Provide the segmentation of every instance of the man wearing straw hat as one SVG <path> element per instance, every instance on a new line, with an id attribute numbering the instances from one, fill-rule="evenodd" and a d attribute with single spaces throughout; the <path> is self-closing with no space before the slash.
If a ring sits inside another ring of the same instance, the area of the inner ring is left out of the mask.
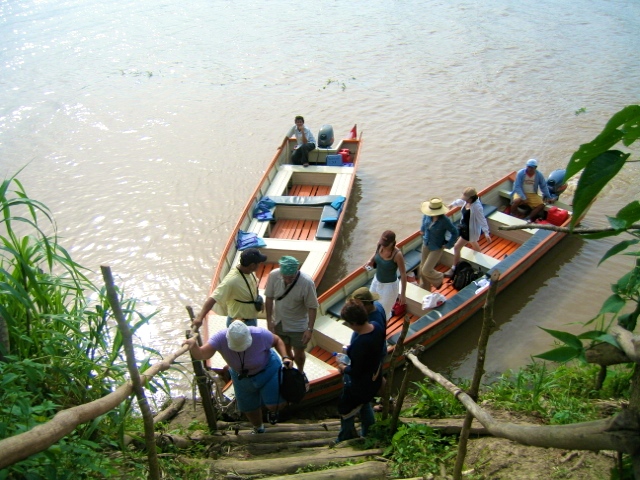
<path id="1" fill-rule="evenodd" d="M 265 302 L 267 323 L 269 330 L 281 337 L 285 344 L 289 356 L 293 358 L 298 369 L 303 372 L 306 359 L 305 349 L 312 336 L 318 305 L 318 301 L 314 282 L 308 274 L 299 271 L 300 263 L 294 256 L 282 256 L 279 261 L 279 269 L 275 269 L 270 272 L 265 289 L 266 303 Z"/>
<path id="2" fill-rule="evenodd" d="M 435 268 L 439 261 L 445 248 L 452 248 L 457 240 L 459 236 L 458 230 L 446 215 L 448 211 L 440 198 L 434 198 L 421 204 L 421 210 L 423 214 L 421 229 L 423 240 L 421 255 L 420 278 L 420 286 L 430 292 L 432 285 L 437 291 L 442 285 L 444 276 L 442 272 L 437 271 Z M 451 234 L 447 240 L 447 232 Z"/>

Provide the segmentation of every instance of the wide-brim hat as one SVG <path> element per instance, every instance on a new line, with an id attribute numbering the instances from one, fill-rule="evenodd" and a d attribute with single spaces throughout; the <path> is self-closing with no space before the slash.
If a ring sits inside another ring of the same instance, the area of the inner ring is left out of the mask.
<path id="1" fill-rule="evenodd" d="M 430 200 L 423 202 L 421 205 L 421 209 L 422 213 L 428 216 L 436 216 L 445 214 L 450 210 L 443 205 L 442 199 L 435 197 Z"/>
<path id="2" fill-rule="evenodd" d="M 228 345 L 231 350 L 238 352 L 243 352 L 251 346 L 252 342 L 252 337 L 248 326 L 242 320 L 235 320 L 228 327 L 226 335 Z"/>
<path id="3" fill-rule="evenodd" d="M 359 300 L 363 302 L 372 302 L 380 298 L 379 294 L 372 292 L 366 287 L 360 287 L 353 292 L 349 298 Z"/>

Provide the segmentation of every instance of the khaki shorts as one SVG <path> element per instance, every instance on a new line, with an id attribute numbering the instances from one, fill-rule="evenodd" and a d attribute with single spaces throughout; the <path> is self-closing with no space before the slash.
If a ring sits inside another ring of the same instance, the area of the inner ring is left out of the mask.
<path id="1" fill-rule="evenodd" d="M 303 349 L 307 346 L 303 343 L 302 339 L 304 332 L 284 332 L 283 329 L 282 322 L 275 325 L 275 332 L 283 341 L 286 345 L 290 345 L 295 348 Z"/>
<path id="2" fill-rule="evenodd" d="M 526 193 L 526 198 L 522 201 L 531 208 L 535 208 L 538 206 L 543 204 L 543 200 L 541 196 L 537 194 L 533 193 Z M 513 198 L 514 200 L 523 199 L 520 195 L 514 192 Z"/>

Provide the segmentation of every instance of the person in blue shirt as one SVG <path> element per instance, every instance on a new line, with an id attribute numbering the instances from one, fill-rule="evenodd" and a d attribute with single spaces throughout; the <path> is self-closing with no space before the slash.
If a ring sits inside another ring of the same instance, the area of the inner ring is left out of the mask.
<path id="1" fill-rule="evenodd" d="M 420 229 L 423 239 L 421 255 L 420 278 L 420 286 L 427 291 L 431 291 L 431 285 L 437 290 L 442 286 L 444 275 L 435 268 L 439 261 L 445 248 L 452 248 L 459 237 L 459 233 L 456 227 L 446 215 L 448 211 L 440 198 L 432 198 L 431 200 L 423 202 L 421 206 L 421 210 L 423 214 L 422 224 Z"/>
<path id="2" fill-rule="evenodd" d="M 296 165 L 302 165 L 306 168 L 309 164 L 309 152 L 316 148 L 316 141 L 310 129 L 305 126 L 303 116 L 295 116 L 295 124 L 291 129 L 288 134 L 289 137 L 295 135 L 297 143 L 292 155 L 292 163 Z"/>
<path id="3" fill-rule="evenodd" d="M 552 203 L 558 198 L 552 196 L 549 191 L 546 180 L 541 172 L 537 170 L 539 162 L 535 159 L 531 159 L 526 162 L 525 168 L 518 171 L 514 184 L 514 189 L 512 193 L 512 197 L 511 210 L 512 214 L 516 214 L 520 205 L 524 204 L 531 208 L 531 212 L 523 218 L 528 222 L 535 221 L 544 208 L 545 202 Z M 538 195 L 540 190 L 544 196 Z"/>
<path id="4" fill-rule="evenodd" d="M 347 351 L 350 364 L 338 363 L 337 368 L 344 376 L 344 383 L 342 393 L 338 403 L 338 409 L 341 419 L 341 426 L 337 441 L 341 442 L 358 436 L 355 427 L 355 416 L 359 413 L 361 422 L 361 435 L 366 437 L 369 427 L 375 423 L 375 418 L 371 402 L 380 388 L 382 381 L 382 363 L 379 359 L 385 340 L 384 332 L 378 323 L 372 323 L 368 321 L 368 316 L 363 304 L 358 300 L 349 298 L 341 311 L 341 317 L 348 327 L 352 329 L 355 334 Z"/>

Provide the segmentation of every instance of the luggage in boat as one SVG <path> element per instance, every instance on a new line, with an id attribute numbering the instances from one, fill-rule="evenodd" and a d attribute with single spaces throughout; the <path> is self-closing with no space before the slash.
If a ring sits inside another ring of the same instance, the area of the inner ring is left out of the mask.
<path id="1" fill-rule="evenodd" d="M 342 155 L 338 154 L 331 154 L 326 156 L 326 165 L 329 166 L 342 166 L 343 164 L 343 159 Z"/>
<path id="2" fill-rule="evenodd" d="M 553 225 L 558 226 L 562 225 L 567 219 L 569 215 L 568 211 L 555 206 L 549 208 L 547 214 L 546 221 Z"/>

